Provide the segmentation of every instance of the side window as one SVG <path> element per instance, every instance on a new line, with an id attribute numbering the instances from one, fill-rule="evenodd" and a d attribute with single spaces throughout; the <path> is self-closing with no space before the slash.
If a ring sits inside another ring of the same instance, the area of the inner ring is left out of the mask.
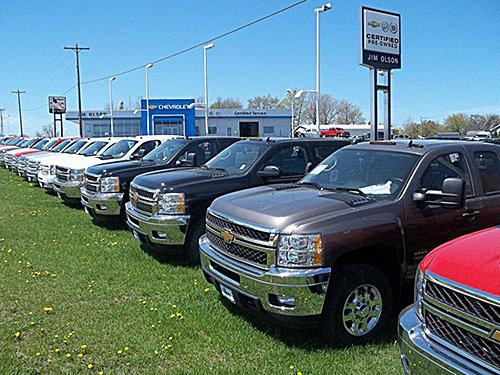
<path id="1" fill-rule="evenodd" d="M 314 145 L 313 147 L 312 145 L 313 152 L 318 162 L 320 162 L 337 150 L 340 147 L 331 145 L 332 146 L 324 145 Z"/>
<path id="2" fill-rule="evenodd" d="M 465 192 L 466 196 L 471 196 L 473 194 L 470 176 L 464 156 L 461 153 L 456 152 L 439 156 L 432 160 L 422 176 L 420 181 L 422 189 L 427 190 L 441 190 L 443 183 L 446 178 L 460 178 L 465 180 Z"/>
<path id="3" fill-rule="evenodd" d="M 144 155 L 146 155 L 158 146 L 159 146 L 161 142 L 158 140 L 154 140 L 152 141 L 148 141 L 144 143 L 138 148 L 137 152 L 141 151 L 139 150 L 144 150 Z"/>
<path id="4" fill-rule="evenodd" d="M 497 154 L 491 151 L 481 151 L 477 152 L 474 152 L 474 157 L 475 163 L 479 171 L 480 178 L 482 183 L 485 194 L 490 193 L 500 192 L 500 162 L 499 158 Z"/>
<path id="5" fill-rule="evenodd" d="M 275 166 L 279 168 L 282 172 L 282 177 L 301 176 L 305 174 L 306 165 L 308 161 L 306 152 L 304 148 L 300 146 L 287 146 L 279 150 L 267 160 L 264 166 Z"/>
<path id="6" fill-rule="evenodd" d="M 201 165 L 208 161 L 216 154 L 216 148 L 215 141 L 206 141 L 190 145 L 188 149 L 184 155 L 179 158 L 181 159 L 185 159 L 188 153 L 193 153 L 196 155 L 197 165 Z"/>

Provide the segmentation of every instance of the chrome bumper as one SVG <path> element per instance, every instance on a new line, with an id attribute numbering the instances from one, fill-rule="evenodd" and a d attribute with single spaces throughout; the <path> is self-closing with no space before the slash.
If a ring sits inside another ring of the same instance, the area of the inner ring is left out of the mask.
<path id="1" fill-rule="evenodd" d="M 319 316 L 322 312 L 331 271 L 329 267 L 309 269 L 286 269 L 274 268 L 264 271 L 238 263 L 218 253 L 205 235 L 200 238 L 200 253 L 202 270 L 214 281 L 229 289 L 234 293 L 243 295 L 245 299 L 250 299 L 258 302 L 266 312 L 293 317 L 304 317 Z M 281 302 L 278 297 L 283 301 L 288 300 L 288 304 Z M 239 281 L 229 276 L 237 276 Z"/>
<path id="2" fill-rule="evenodd" d="M 55 175 L 53 175 L 46 173 L 42 173 L 40 170 L 37 175 L 38 182 L 39 186 L 47 190 L 52 191 L 53 189 L 53 184 L 55 180 Z"/>
<path id="3" fill-rule="evenodd" d="M 424 327 L 421 321 L 417 318 L 414 306 L 412 305 L 401 312 L 399 317 L 398 334 L 398 339 L 401 351 L 401 359 L 404 371 L 408 374 L 494 374 L 483 367 L 481 367 L 454 352 L 431 340 L 426 336 Z"/>
<path id="4" fill-rule="evenodd" d="M 81 182 L 77 181 L 78 182 L 70 181 L 72 182 L 66 181 L 62 181 L 55 178 L 53 185 L 53 189 L 59 194 L 63 195 L 67 198 L 74 199 L 80 199 L 81 197 L 80 192 Z"/>
<path id="5" fill-rule="evenodd" d="M 190 215 L 159 215 L 147 216 L 140 213 L 134 209 L 130 202 L 126 203 L 127 224 L 137 237 L 142 240 L 137 234 L 148 237 L 147 238 L 151 243 L 161 245 L 184 245 Z"/>
<path id="6" fill-rule="evenodd" d="M 81 202 L 83 206 L 91 210 L 99 215 L 120 216 L 121 205 L 124 194 L 122 193 L 96 193 L 87 191 L 85 188 L 81 187 L 80 189 L 81 197 Z"/>
<path id="7" fill-rule="evenodd" d="M 28 180 L 28 181 L 37 183 L 38 181 L 38 173 L 39 172 L 28 169 L 26 172 L 26 177 Z"/>
<path id="8" fill-rule="evenodd" d="M 17 170 L 17 174 L 21 177 L 22 177 L 26 178 L 27 176 L 27 171 L 25 166 L 18 166 Z"/>

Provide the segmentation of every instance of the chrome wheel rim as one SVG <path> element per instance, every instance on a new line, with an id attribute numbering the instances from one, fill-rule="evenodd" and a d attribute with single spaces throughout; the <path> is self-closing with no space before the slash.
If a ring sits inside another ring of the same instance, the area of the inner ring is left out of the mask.
<path id="1" fill-rule="evenodd" d="M 359 286 L 349 295 L 344 304 L 343 311 L 343 323 L 346 330 L 352 335 L 357 336 L 361 336 L 365 335 L 373 329 L 380 319 L 382 312 L 382 297 L 380 292 L 375 286 L 367 284 Z"/>

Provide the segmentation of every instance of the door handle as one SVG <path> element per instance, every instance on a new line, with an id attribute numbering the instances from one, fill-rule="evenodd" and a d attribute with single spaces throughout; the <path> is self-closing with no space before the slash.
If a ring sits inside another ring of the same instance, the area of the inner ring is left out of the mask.
<path id="1" fill-rule="evenodd" d="M 479 210 L 469 210 L 462 214 L 463 218 L 468 219 L 473 219 L 481 214 Z"/>

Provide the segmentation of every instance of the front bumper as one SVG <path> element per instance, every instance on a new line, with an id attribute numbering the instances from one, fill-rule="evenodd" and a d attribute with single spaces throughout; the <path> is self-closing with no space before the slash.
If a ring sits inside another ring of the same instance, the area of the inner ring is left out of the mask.
<path id="1" fill-rule="evenodd" d="M 121 206 L 124 193 L 96 193 L 87 191 L 83 186 L 80 190 L 81 196 L 81 202 L 83 206 L 91 210 L 98 215 L 115 216 L 119 216 L 121 212 Z"/>
<path id="2" fill-rule="evenodd" d="M 26 166 L 20 165 L 19 165 L 17 169 L 17 173 L 20 177 L 27 178 L 27 173 Z"/>
<path id="3" fill-rule="evenodd" d="M 26 173 L 26 177 L 30 183 L 31 182 L 37 183 L 38 181 L 38 171 L 36 171 L 31 169 L 27 169 Z"/>
<path id="4" fill-rule="evenodd" d="M 398 339 L 401 351 L 401 359 L 404 371 L 408 374 L 493 374 L 493 373 L 460 355 L 448 349 L 427 337 L 424 326 L 421 321 L 417 318 L 414 306 L 413 304 L 401 312 L 399 317 L 398 334 Z"/>
<path id="5" fill-rule="evenodd" d="M 207 280 L 215 285 L 221 293 L 221 285 L 232 292 L 236 304 L 251 312 L 262 314 L 269 313 L 285 324 L 290 323 L 296 324 L 296 320 L 286 318 L 299 318 L 315 325 L 322 313 L 331 271 L 330 267 L 305 269 L 288 269 L 272 268 L 266 271 L 242 264 L 220 254 L 205 236 L 200 237 L 200 248 L 201 266 Z"/>
<path id="6" fill-rule="evenodd" d="M 55 175 L 52 175 L 48 173 L 44 173 L 40 171 L 37 175 L 38 182 L 39 186 L 47 190 L 52 191 L 53 189 L 53 185 L 56 178 Z"/>
<path id="7" fill-rule="evenodd" d="M 159 215 L 147 216 L 140 213 L 134 209 L 130 202 L 126 203 L 127 224 L 137 237 L 143 242 L 148 242 L 159 245 L 183 245 L 185 242 L 185 238 L 190 217 L 189 215 Z"/>
<path id="8" fill-rule="evenodd" d="M 53 184 L 53 188 L 59 195 L 63 195 L 67 198 L 72 199 L 81 199 L 81 195 L 80 191 L 81 183 L 80 181 L 62 181 L 56 178 Z"/>

